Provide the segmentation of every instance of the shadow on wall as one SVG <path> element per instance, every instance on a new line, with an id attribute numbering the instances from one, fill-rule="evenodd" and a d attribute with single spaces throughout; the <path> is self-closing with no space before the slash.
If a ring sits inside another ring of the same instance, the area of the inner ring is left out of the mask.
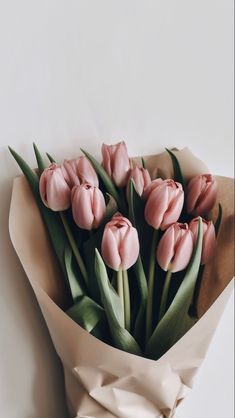
<path id="1" fill-rule="evenodd" d="M 0 148 L 0 155 L 0 330 L 1 334 L 0 343 L 0 384 L 2 388 L 0 394 L 1 416 L 8 418 L 55 418 L 67 418 L 68 414 L 65 401 L 63 372 L 61 364 L 55 352 L 45 323 L 33 292 L 10 242 L 8 230 L 8 217 L 13 177 L 18 174 L 6 148 Z"/>

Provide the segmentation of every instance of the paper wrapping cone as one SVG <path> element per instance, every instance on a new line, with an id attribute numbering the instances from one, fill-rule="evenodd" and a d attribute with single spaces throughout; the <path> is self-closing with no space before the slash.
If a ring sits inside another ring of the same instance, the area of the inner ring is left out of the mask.
<path id="1" fill-rule="evenodd" d="M 233 199 L 233 179 L 218 177 L 219 191 L 219 201 L 223 204 L 224 216 L 218 240 L 218 250 L 213 264 L 206 269 L 201 288 L 199 300 L 199 310 L 203 317 L 163 356 L 157 361 L 150 360 L 121 351 L 105 344 L 89 334 L 65 314 L 61 308 L 63 304 L 63 280 L 59 269 L 39 212 L 31 192 L 24 178 L 20 177 L 14 180 L 9 223 L 11 240 L 34 290 L 46 322 L 56 350 L 63 363 L 68 404 L 72 418 L 167 418 L 174 417 L 177 406 L 192 387 L 194 377 L 204 358 L 218 323 L 232 290 L 233 262 L 233 243 L 231 235 Z M 166 154 L 147 158 L 148 165 L 164 177 L 172 177 L 170 161 Z M 189 169 L 183 167 L 186 177 L 207 171 L 206 167 L 193 156 L 186 148 L 177 155 L 182 165 L 181 157 L 187 158 Z"/>

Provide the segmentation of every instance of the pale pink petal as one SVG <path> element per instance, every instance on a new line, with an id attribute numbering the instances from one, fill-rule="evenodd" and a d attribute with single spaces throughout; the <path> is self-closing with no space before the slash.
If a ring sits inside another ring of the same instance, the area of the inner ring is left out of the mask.
<path id="1" fill-rule="evenodd" d="M 122 269 L 126 270 L 130 268 L 133 264 L 134 265 L 137 260 L 139 253 L 139 243 L 138 234 L 136 229 L 132 227 L 128 227 L 124 237 L 119 248 L 119 252 L 121 260 L 122 265 Z"/>
<path id="2" fill-rule="evenodd" d="M 174 238 L 175 234 L 173 226 L 166 230 L 159 243 L 157 247 L 157 253 L 156 251 L 157 259 L 158 263 L 163 270 L 167 271 L 172 259 L 174 255 L 174 246 L 175 240 Z"/>
<path id="3" fill-rule="evenodd" d="M 215 230 L 214 226 L 212 222 L 209 222 L 208 225 L 207 229 L 204 234 L 203 239 L 203 243 L 202 256 L 201 263 L 202 265 L 207 263 L 213 256 L 215 252 L 216 246 L 216 239 Z"/>
<path id="4" fill-rule="evenodd" d="M 94 217 L 92 209 L 91 194 L 89 190 L 85 190 L 83 186 L 78 186 L 77 190 L 76 191 L 73 196 L 72 203 L 72 210 L 74 219 L 77 225 L 82 229 L 91 230 L 93 225 L 94 219 Z"/>
<path id="5" fill-rule="evenodd" d="M 187 187 L 187 209 L 188 213 L 192 213 L 194 211 L 196 204 L 201 192 L 202 188 L 203 181 L 202 176 L 196 176 L 192 178 Z"/>
<path id="6" fill-rule="evenodd" d="M 178 189 L 177 193 L 178 193 L 172 201 L 170 205 L 164 215 L 161 227 L 162 230 L 164 230 L 172 224 L 176 222 L 179 218 L 182 211 L 184 200 L 184 192 Z"/>
<path id="7" fill-rule="evenodd" d="M 104 218 L 106 209 L 105 200 L 103 194 L 99 189 L 95 187 L 94 189 L 92 207 L 94 218 L 93 227 L 96 228 L 98 227 Z"/>
<path id="8" fill-rule="evenodd" d="M 147 201 L 145 208 L 145 218 L 148 224 L 155 228 L 155 229 L 159 229 L 161 225 L 164 215 L 168 207 L 168 193 L 167 189 L 164 185 L 160 185 L 153 190 L 150 194 Z"/>
<path id="9" fill-rule="evenodd" d="M 174 272 L 180 271 L 185 269 L 187 266 L 191 258 L 193 250 L 193 238 L 192 234 L 190 230 L 187 230 L 177 244 L 175 253 L 171 266 L 171 271 Z"/>
<path id="10" fill-rule="evenodd" d="M 116 239 L 111 229 L 106 227 L 104 231 L 102 242 L 101 249 L 102 256 L 106 264 L 111 268 L 116 271 L 120 270 L 121 264 L 121 260 L 118 249 Z"/>

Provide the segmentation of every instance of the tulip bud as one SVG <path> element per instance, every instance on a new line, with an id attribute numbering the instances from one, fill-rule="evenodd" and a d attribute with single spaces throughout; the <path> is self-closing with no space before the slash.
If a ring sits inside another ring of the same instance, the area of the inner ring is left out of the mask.
<path id="1" fill-rule="evenodd" d="M 44 204 L 52 210 L 55 211 L 64 211 L 70 207 L 71 199 L 71 194 L 70 189 L 64 178 L 62 170 L 60 166 L 54 163 L 52 163 L 48 168 L 44 170 L 40 178 L 39 187 L 41 198 Z"/>
<path id="2" fill-rule="evenodd" d="M 136 167 L 132 169 L 131 168 L 129 180 L 132 180 L 134 183 L 136 192 L 141 196 L 145 194 L 144 193 L 146 189 L 151 183 L 151 178 L 149 173 L 148 170 L 142 167 Z"/>
<path id="3" fill-rule="evenodd" d="M 199 175 L 192 178 L 189 183 L 187 187 L 187 212 L 196 216 L 205 216 L 208 214 L 215 204 L 217 195 L 217 185 L 216 181 L 212 175 L 208 174 L 202 174 L 204 175 Z"/>
<path id="4" fill-rule="evenodd" d="M 145 218 L 148 224 L 154 228 L 163 230 L 167 229 L 170 225 L 177 221 L 181 213 L 183 206 L 184 198 L 184 194 L 183 189 L 181 184 L 174 181 L 170 179 L 159 182 L 156 186 L 150 193 L 147 200 L 145 208 Z"/>
<path id="5" fill-rule="evenodd" d="M 118 187 L 122 187 L 126 186 L 128 180 L 130 169 L 131 168 L 126 146 L 125 142 L 120 142 L 114 145 L 108 145 L 104 144 L 102 145 L 103 165 L 104 168 L 113 181 Z"/>
<path id="6" fill-rule="evenodd" d="M 159 242 L 157 249 L 157 260 L 161 268 L 165 271 L 177 272 L 182 270 L 186 268 L 191 258 L 193 250 L 193 235 L 186 223 L 175 223 L 168 228 L 164 234 Z"/>
<path id="7" fill-rule="evenodd" d="M 98 227 L 101 223 L 104 218 L 106 209 L 104 196 L 101 191 L 97 187 L 87 184 L 84 184 L 76 186 L 72 189 L 72 211 L 74 220 L 79 227 L 86 230 L 91 230 Z"/>
<path id="8" fill-rule="evenodd" d="M 137 260 L 139 253 L 139 243 L 137 230 L 134 228 L 129 220 L 121 215 L 118 213 L 114 215 L 111 221 L 107 223 L 104 231 L 101 250 L 102 250 L 102 255 L 105 262 L 109 267 L 116 271 L 129 269 Z"/>
<path id="9" fill-rule="evenodd" d="M 216 239 L 215 228 L 213 222 L 202 219 L 203 229 L 203 242 L 202 247 L 201 264 L 203 265 L 207 263 L 213 256 L 215 251 L 216 245 Z M 199 218 L 195 218 L 190 222 L 189 227 L 193 235 L 194 243 L 196 243 L 198 234 L 198 230 Z"/>
<path id="10" fill-rule="evenodd" d="M 85 156 L 78 157 L 80 158 L 69 160 L 65 160 L 62 166 L 63 173 L 65 178 L 67 182 L 71 188 L 74 186 L 85 183 L 98 187 L 99 185 L 98 177 L 93 167 L 89 161 Z"/>

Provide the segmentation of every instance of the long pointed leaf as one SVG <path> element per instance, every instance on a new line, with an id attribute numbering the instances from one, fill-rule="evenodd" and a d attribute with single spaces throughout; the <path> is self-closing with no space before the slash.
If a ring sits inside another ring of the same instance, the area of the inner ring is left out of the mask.
<path id="1" fill-rule="evenodd" d="M 134 336 L 137 341 L 142 345 L 143 345 L 145 337 L 145 317 L 147 301 L 148 291 L 147 279 L 146 278 L 142 262 L 140 255 L 133 267 L 138 287 L 140 299 L 139 307 L 134 327 Z M 132 222 L 134 226 L 140 225 L 140 220 L 143 216 L 144 205 L 140 197 L 137 193 L 135 189 L 133 181 L 130 181 L 128 188 L 129 217 Z M 142 230 L 138 230 L 140 236 Z M 137 222 L 135 221 L 137 216 Z"/>
<path id="2" fill-rule="evenodd" d="M 200 218 L 198 236 L 197 241 L 193 255 L 189 265 L 184 279 L 174 299 L 166 313 L 157 326 L 146 347 L 146 355 L 151 358 L 157 360 L 179 340 L 195 323 L 195 319 L 190 317 L 188 313 L 190 305 L 192 301 L 195 286 L 200 266 L 203 235 L 203 230 L 202 221 Z"/>
<path id="3" fill-rule="evenodd" d="M 106 314 L 109 325 L 111 335 L 115 346 L 120 349 L 133 354 L 141 355 L 141 351 L 136 341 L 126 329 L 122 327 L 118 319 L 118 316 L 113 303 L 112 295 L 110 291 L 110 284 L 105 265 L 97 249 L 96 251 L 95 262 L 96 277 L 97 278 L 101 294 L 102 301 Z"/>
<path id="4" fill-rule="evenodd" d="M 84 295 L 84 290 L 79 282 L 78 275 L 79 274 L 74 271 L 73 258 L 73 254 L 70 246 L 68 244 L 65 248 L 64 258 L 65 260 L 65 266 L 69 283 L 70 285 L 71 292 L 74 303 L 78 300 L 78 298 Z M 82 278 L 81 280 L 81 284 L 83 282 Z"/>
<path id="5" fill-rule="evenodd" d="M 174 153 L 170 150 L 166 148 L 166 150 L 169 154 L 171 158 L 173 166 L 174 172 L 174 180 L 182 184 L 184 191 L 186 190 L 186 184 L 181 168 L 177 158 Z"/>
<path id="6" fill-rule="evenodd" d="M 44 160 L 36 144 L 34 142 L 33 145 L 34 151 L 38 166 L 39 171 L 40 175 L 46 167 L 45 162 L 44 164 Z"/>
<path id="7" fill-rule="evenodd" d="M 219 203 L 218 211 L 218 215 L 215 223 L 215 228 L 216 236 L 218 236 L 219 231 L 222 220 L 223 214 L 223 210 L 221 204 Z"/>

